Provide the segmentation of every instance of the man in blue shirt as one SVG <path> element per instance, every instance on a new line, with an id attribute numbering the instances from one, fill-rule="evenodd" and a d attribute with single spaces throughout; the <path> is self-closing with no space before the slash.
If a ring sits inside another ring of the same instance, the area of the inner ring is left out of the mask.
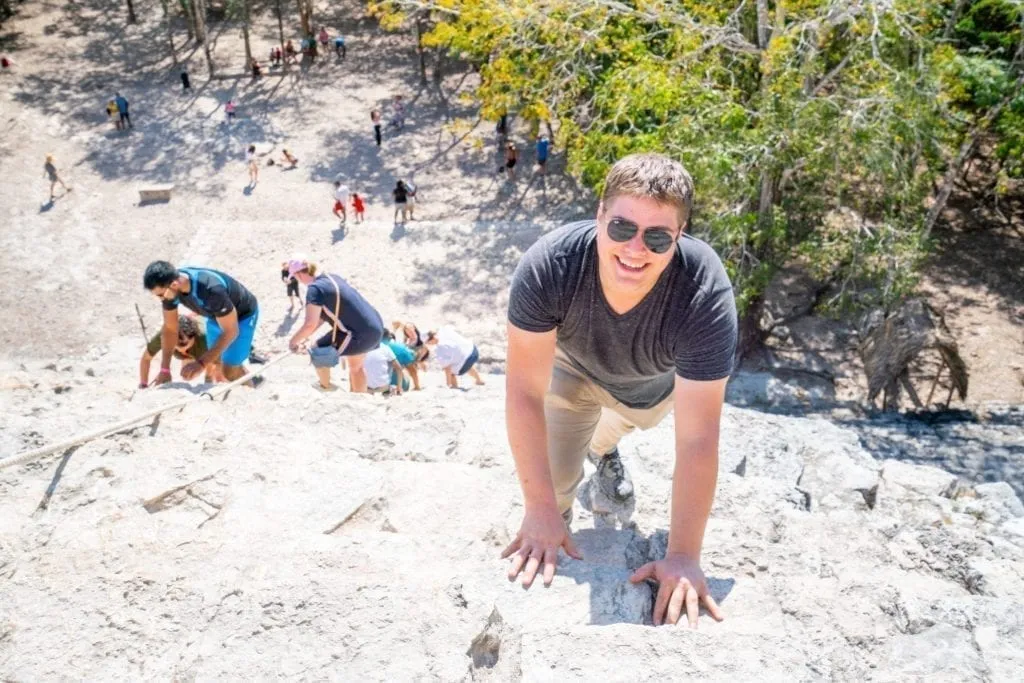
<path id="1" fill-rule="evenodd" d="M 190 380 L 205 369 L 208 373 L 217 362 L 222 362 L 224 377 L 229 381 L 241 378 L 246 374 L 245 362 L 249 357 L 259 314 L 258 303 L 254 295 L 235 279 L 221 272 L 207 268 L 177 268 L 165 261 L 155 261 L 148 266 L 144 275 L 144 287 L 161 300 L 164 320 L 161 347 L 162 356 L 159 375 L 153 384 L 160 384 L 170 381 L 170 362 L 178 337 L 178 306 L 182 305 L 207 319 L 206 334 L 208 350 L 197 359 L 185 365 L 181 371 L 182 378 Z"/>
<path id="2" fill-rule="evenodd" d="M 346 54 L 346 49 L 344 37 L 341 35 L 339 35 L 334 38 L 334 43 L 336 55 L 341 58 L 345 58 Z"/>
<path id="3" fill-rule="evenodd" d="M 536 154 L 539 173 L 544 174 L 546 170 L 546 165 L 548 157 L 550 145 L 550 142 L 547 136 L 542 134 L 538 138 L 536 144 Z"/>
<path id="4" fill-rule="evenodd" d="M 129 107 L 129 102 L 119 93 L 115 93 L 114 101 L 119 113 L 119 120 L 123 129 L 125 123 L 129 127 L 134 127 L 130 120 Z"/>

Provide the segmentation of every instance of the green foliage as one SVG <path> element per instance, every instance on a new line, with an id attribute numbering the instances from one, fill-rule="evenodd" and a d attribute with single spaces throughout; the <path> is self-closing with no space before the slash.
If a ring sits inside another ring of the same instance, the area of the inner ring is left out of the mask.
<path id="1" fill-rule="evenodd" d="M 720 0 L 635 0 L 628 2 L 561 0 L 441 0 L 431 3 L 389 0 L 390 22 L 404 8 L 430 9 L 433 24 L 424 39 L 480 66 L 480 83 L 475 94 L 483 116 L 492 120 L 509 110 L 532 122 L 552 121 L 572 173 L 598 193 L 610 164 L 631 152 L 661 151 L 682 161 L 694 176 L 698 197 L 692 229 L 711 241 L 725 259 L 742 307 L 757 301 L 775 270 L 790 260 L 804 258 L 822 276 L 841 286 L 831 305 L 888 304 L 911 291 L 925 246 L 921 237 L 927 197 L 972 122 L 1014 93 L 1018 72 L 1011 59 L 1021 42 L 1020 0 L 978 0 L 961 17 L 951 17 L 955 0 L 837 3 L 832 0 L 776 0 L 768 3 L 768 45 L 759 49 L 757 3 Z M 1021 159 L 1024 101 L 1019 93 L 994 125 L 1003 157 Z M 1019 161 L 1005 168 L 1019 174 Z"/>

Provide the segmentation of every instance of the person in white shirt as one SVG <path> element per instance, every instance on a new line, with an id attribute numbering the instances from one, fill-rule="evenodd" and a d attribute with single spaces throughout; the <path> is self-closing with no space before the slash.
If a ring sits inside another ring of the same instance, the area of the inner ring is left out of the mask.
<path id="1" fill-rule="evenodd" d="M 485 384 L 475 366 L 479 359 L 479 352 L 475 344 L 458 333 L 450 327 L 442 327 L 436 332 L 432 331 L 427 334 L 426 343 L 434 348 L 434 355 L 438 363 L 444 370 L 446 377 L 446 383 L 449 388 L 459 388 L 458 377 L 468 373 L 475 381 L 477 385 Z"/>
<path id="2" fill-rule="evenodd" d="M 347 220 L 346 210 L 346 206 L 349 200 L 350 194 L 349 188 L 340 180 L 336 180 L 334 184 L 335 188 L 334 194 L 335 200 L 333 211 L 334 215 L 339 218 L 343 223 Z"/>
<path id="3" fill-rule="evenodd" d="M 398 395 L 402 394 L 402 369 L 394 353 L 388 345 L 382 344 L 375 349 L 367 353 L 364 359 L 363 366 L 366 373 L 368 392 L 373 393 L 393 393 Z M 393 378 L 398 378 L 397 384 L 392 384 Z"/>

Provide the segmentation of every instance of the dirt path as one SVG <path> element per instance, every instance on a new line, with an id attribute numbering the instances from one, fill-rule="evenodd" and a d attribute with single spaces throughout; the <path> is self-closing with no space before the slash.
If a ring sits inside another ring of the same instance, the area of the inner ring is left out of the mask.
<path id="1" fill-rule="evenodd" d="M 547 225 L 588 214 L 592 202 L 561 169 L 562 157 L 556 150 L 548 177 L 535 176 L 528 162 L 514 184 L 498 177 L 493 125 L 480 121 L 458 96 L 473 84 L 465 72 L 421 87 L 411 36 L 382 34 L 354 0 L 322 8 L 317 20 L 347 35 L 348 55 L 342 63 L 331 57 L 282 75 L 277 69 L 256 83 L 247 77 L 207 80 L 201 53 L 186 54 L 195 91 L 185 94 L 170 62 L 157 2 L 137 5 L 141 24 L 125 28 L 120 1 L 93 0 L 68 7 L 31 4 L 6 27 L 2 45 L 13 54 L 17 69 L 0 80 L 4 137 L 0 169 L 6 181 L 0 191 L 10 227 L 0 238 L 0 276 L 25 283 L 0 292 L 0 307 L 27 312 L 0 332 L 0 341 L 11 355 L 39 357 L 79 352 L 110 337 L 138 331 L 133 303 L 141 305 L 152 328 L 159 314 L 139 283 L 143 268 L 154 258 L 200 262 L 228 270 L 252 288 L 264 303 L 263 334 L 287 325 L 277 265 L 299 251 L 350 277 L 387 317 L 414 316 L 425 328 L 448 322 L 468 325 L 472 333 L 499 341 L 504 315 L 502 295 L 517 257 Z M 367 201 L 367 223 L 341 231 L 331 212 L 331 181 L 339 176 Z M 386 107 L 395 93 L 409 102 L 405 130 L 387 135 L 380 150 L 373 142 L 369 111 Z M 390 193 L 399 177 L 417 183 L 416 221 L 395 227 Z M 221 74 L 238 73 L 243 53 L 239 31 L 215 28 L 216 54 Z M 41 167 L 46 153 L 54 153 L 72 192 L 49 205 Z M 116 90 L 129 98 L 135 128 L 119 133 L 106 119 L 103 107 Z M 137 188 L 149 182 L 174 182 L 174 198 L 167 204 L 139 206 Z M 269 14 L 256 18 L 253 51 L 261 58 L 277 38 L 276 20 Z M 248 190 L 243 149 L 254 142 L 261 153 L 260 183 Z M 301 160 L 294 171 L 264 165 L 286 147 Z M 231 97 L 238 103 L 238 121 L 227 126 L 222 106 Z M 521 148 L 530 149 L 524 130 L 513 129 Z M 179 44 L 185 40 L 184 25 L 175 27 Z"/>

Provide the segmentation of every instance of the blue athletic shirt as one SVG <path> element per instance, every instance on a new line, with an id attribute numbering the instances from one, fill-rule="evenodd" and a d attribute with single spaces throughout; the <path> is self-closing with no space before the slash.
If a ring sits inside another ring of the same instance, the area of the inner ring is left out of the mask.
<path id="1" fill-rule="evenodd" d="M 163 309 L 172 311 L 181 305 L 204 317 L 216 319 L 236 310 L 239 321 L 257 312 L 258 304 L 256 297 L 240 283 L 230 276 L 211 268 L 180 268 L 178 271 L 189 276 L 191 288 L 188 294 L 180 294 L 173 301 L 163 301 Z"/>
<path id="2" fill-rule="evenodd" d="M 546 139 L 542 139 L 537 141 L 536 147 L 537 157 L 540 160 L 545 160 L 548 155 L 550 142 Z"/>

